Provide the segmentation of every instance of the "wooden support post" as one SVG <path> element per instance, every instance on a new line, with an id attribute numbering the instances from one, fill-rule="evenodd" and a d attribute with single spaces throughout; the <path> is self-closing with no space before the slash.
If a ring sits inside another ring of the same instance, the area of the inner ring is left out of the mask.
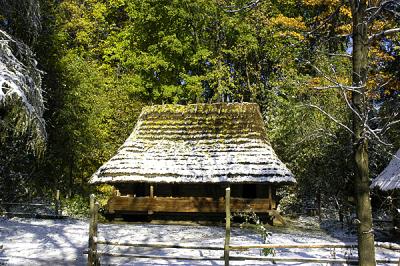
<path id="1" fill-rule="evenodd" d="M 58 189 L 56 192 L 55 207 L 55 216 L 59 216 L 61 213 L 60 208 L 61 210 L 60 197 L 60 192 Z"/>
<path id="2" fill-rule="evenodd" d="M 268 186 L 268 197 L 270 204 L 270 209 L 273 209 L 272 198 L 272 189 L 270 183 Z"/>
<path id="3" fill-rule="evenodd" d="M 90 198 L 90 214 L 89 235 L 89 240 L 88 261 L 88 266 L 95 266 L 100 265 L 99 260 L 97 254 L 97 231 L 98 215 L 99 205 L 95 200 L 95 195 L 91 193 Z"/>
<path id="4" fill-rule="evenodd" d="M 152 198 L 154 197 L 154 186 L 151 184 L 150 186 L 149 197 Z"/>
<path id="5" fill-rule="evenodd" d="M 231 218 L 230 205 L 230 187 L 226 188 L 225 202 L 226 218 L 226 226 L 225 239 L 224 252 L 224 256 L 225 266 L 229 266 L 229 254 L 230 234 L 230 222 Z"/>
<path id="6" fill-rule="evenodd" d="M 149 191 L 149 198 L 152 199 L 154 198 L 154 188 L 153 184 L 150 184 Z M 152 215 L 154 213 L 152 209 L 151 210 L 151 206 L 148 210 L 148 215 Z"/>

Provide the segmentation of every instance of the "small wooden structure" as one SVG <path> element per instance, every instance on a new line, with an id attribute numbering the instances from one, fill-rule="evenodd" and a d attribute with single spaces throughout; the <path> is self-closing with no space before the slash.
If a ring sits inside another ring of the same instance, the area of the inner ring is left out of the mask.
<path id="1" fill-rule="evenodd" d="M 268 141 L 262 117 L 258 105 L 252 103 L 218 104 L 165 105 L 150 106 L 144 108 L 132 133 L 116 154 L 93 175 L 90 182 L 94 184 L 106 183 L 111 184 L 117 189 L 115 195 L 108 201 L 108 213 L 113 214 L 146 213 L 225 213 L 224 193 L 226 187 L 230 186 L 232 195 L 231 208 L 233 212 L 252 210 L 257 213 L 267 213 L 277 216 L 275 194 L 276 185 L 296 182 L 291 173 L 283 163 L 279 160 Z"/>
<path id="2" fill-rule="evenodd" d="M 377 188 L 386 193 L 390 193 L 391 201 L 392 209 L 393 222 L 395 231 L 400 234 L 400 148 L 390 162 L 386 168 L 372 181 L 371 188 Z"/>

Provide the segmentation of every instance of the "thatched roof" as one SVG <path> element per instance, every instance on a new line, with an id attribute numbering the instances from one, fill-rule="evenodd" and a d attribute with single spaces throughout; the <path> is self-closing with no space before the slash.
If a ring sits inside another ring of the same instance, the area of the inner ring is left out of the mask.
<path id="1" fill-rule="evenodd" d="M 376 187 L 382 190 L 383 191 L 387 191 L 391 190 L 400 189 L 400 148 L 392 159 L 389 164 L 379 175 L 379 176 L 374 179 L 371 185 L 371 188 L 376 188 Z"/>
<path id="2" fill-rule="evenodd" d="M 150 182 L 159 183 L 217 183 L 224 182 L 233 183 L 296 182 L 288 168 L 278 158 L 267 139 L 263 121 L 258 105 L 251 103 L 240 103 L 232 104 L 220 103 L 218 104 L 167 105 L 150 106 L 144 108 L 132 133 L 115 155 L 92 176 L 90 183 Z"/>

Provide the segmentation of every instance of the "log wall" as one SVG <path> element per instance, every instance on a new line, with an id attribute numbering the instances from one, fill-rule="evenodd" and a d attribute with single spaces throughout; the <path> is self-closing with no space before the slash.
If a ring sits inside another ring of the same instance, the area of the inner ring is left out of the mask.
<path id="1" fill-rule="evenodd" d="M 115 196 L 108 201 L 108 213 L 122 213 L 126 214 L 138 212 L 146 212 L 150 211 L 155 212 L 197 213 L 225 213 L 225 202 L 224 198 L 217 199 L 205 197 L 183 197 L 179 198 L 169 197 L 155 197 L 153 198 L 147 197 Z M 272 208 L 273 204 L 268 198 L 260 199 L 254 199 L 232 198 L 231 201 L 231 208 L 233 212 L 240 212 L 252 210 L 255 212 L 265 213 Z"/>

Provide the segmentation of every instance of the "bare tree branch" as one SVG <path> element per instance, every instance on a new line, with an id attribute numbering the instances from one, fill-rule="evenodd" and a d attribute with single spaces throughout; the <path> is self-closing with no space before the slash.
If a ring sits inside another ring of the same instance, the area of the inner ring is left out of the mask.
<path id="1" fill-rule="evenodd" d="M 352 55 L 346 54 L 340 54 L 332 53 L 328 53 L 329 56 L 334 56 L 345 57 L 351 59 L 352 57 Z"/>
<path id="2" fill-rule="evenodd" d="M 400 28 L 392 28 L 394 29 L 385 30 L 373 35 L 369 36 L 368 41 L 369 42 L 371 42 L 376 39 L 379 38 L 390 35 L 400 32 Z"/>
<path id="3" fill-rule="evenodd" d="M 379 129 L 373 130 L 377 132 L 376 133 L 382 134 L 382 135 L 386 133 L 389 129 L 390 130 L 393 125 L 400 123 L 400 120 L 397 120 L 389 122 L 383 127 Z"/>
<path id="4" fill-rule="evenodd" d="M 347 131 L 353 135 L 354 135 L 354 132 L 348 127 L 344 124 L 342 123 L 337 119 L 327 112 L 320 107 L 316 105 L 312 104 L 307 104 L 306 106 L 312 107 L 318 110 L 322 113 L 327 116 L 333 121 L 337 124 L 341 126 L 347 130 Z"/>
<path id="5" fill-rule="evenodd" d="M 368 23 L 374 20 L 384 9 L 384 8 L 390 4 L 396 4 L 395 1 L 391 0 L 387 0 L 389 1 L 384 1 L 379 4 L 378 6 L 374 6 L 367 9 L 366 12 L 372 12 L 374 13 L 370 15 L 368 19 Z"/>
<path id="6" fill-rule="evenodd" d="M 334 86 L 330 85 L 331 86 L 321 87 L 315 87 L 319 89 L 327 88 L 325 89 L 332 88 L 340 88 L 357 93 L 362 93 L 358 90 L 365 88 L 366 86 L 365 84 L 360 86 L 351 86 L 345 85 L 330 77 L 326 74 L 320 69 L 311 63 L 312 62 L 307 61 L 306 63 L 310 64 L 323 78 L 330 82 L 334 84 Z"/>
<path id="7" fill-rule="evenodd" d="M 312 133 L 305 136 L 299 141 L 295 142 L 291 144 L 292 147 L 296 147 L 301 144 L 308 141 L 314 141 L 319 138 L 326 137 L 331 137 L 331 138 L 336 140 L 337 138 L 338 137 L 334 134 L 324 129 L 320 128 L 316 130 L 312 132 Z"/>
<path id="8" fill-rule="evenodd" d="M 338 13 L 340 9 L 343 5 L 343 3 L 339 4 L 341 5 L 338 5 L 334 12 L 331 13 L 328 17 L 323 20 L 321 24 L 320 24 L 314 29 L 309 32 L 307 32 L 307 35 L 310 35 L 321 28 L 329 22 L 334 16 L 334 15 Z"/>

